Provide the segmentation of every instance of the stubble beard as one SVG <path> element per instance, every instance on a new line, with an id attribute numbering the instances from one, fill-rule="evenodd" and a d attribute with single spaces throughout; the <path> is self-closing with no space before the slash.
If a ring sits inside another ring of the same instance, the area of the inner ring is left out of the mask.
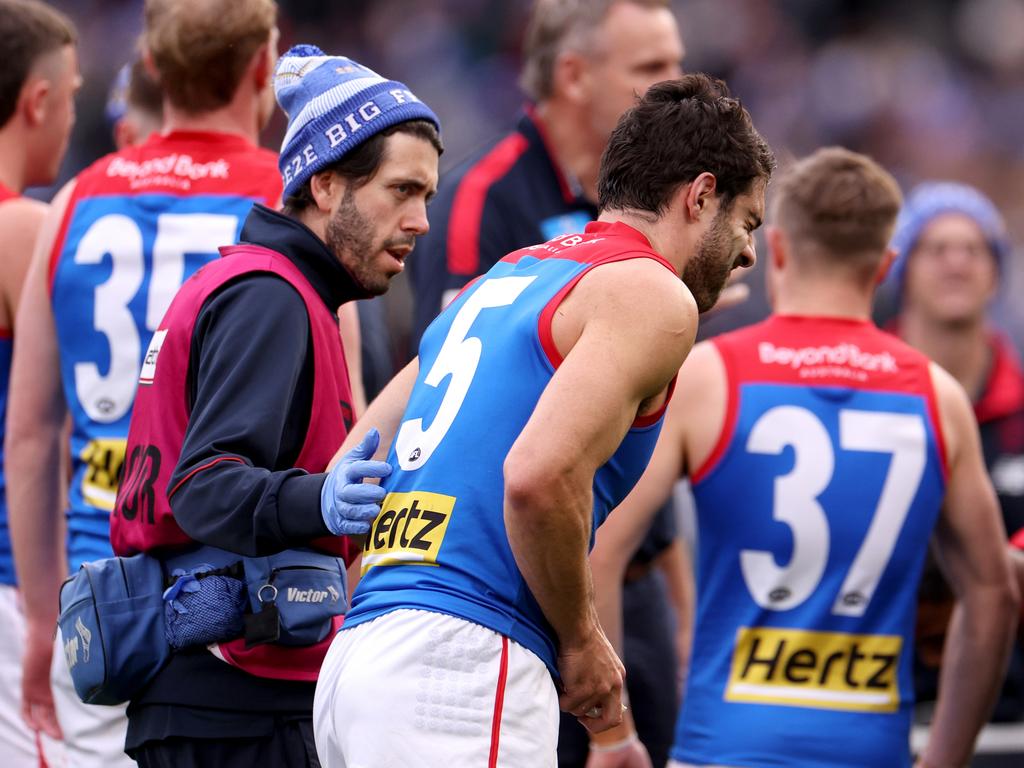
<path id="1" fill-rule="evenodd" d="M 374 228 L 370 220 L 361 213 L 355 203 L 353 186 L 349 183 L 336 213 L 328 220 L 325 233 L 326 246 L 332 251 L 359 286 L 367 293 L 374 296 L 384 294 L 390 285 L 388 276 L 373 268 L 372 261 L 381 249 L 374 246 Z"/>
<path id="2" fill-rule="evenodd" d="M 704 313 L 713 307 L 725 286 L 733 267 L 732 261 L 729 257 L 730 247 L 726 217 L 719 211 L 709 229 L 702 237 L 693 256 L 688 261 L 683 272 L 682 278 L 697 303 L 698 311 Z"/>

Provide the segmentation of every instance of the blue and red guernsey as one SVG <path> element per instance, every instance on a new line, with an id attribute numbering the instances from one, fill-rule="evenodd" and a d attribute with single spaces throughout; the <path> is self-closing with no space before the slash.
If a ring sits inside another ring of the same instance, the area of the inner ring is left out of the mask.
<path id="1" fill-rule="evenodd" d="M 351 402 L 351 391 L 336 318 L 299 270 L 286 256 L 257 245 L 241 245 L 222 248 L 223 258 L 206 266 L 186 282 L 174 299 L 152 340 L 140 376 L 136 411 L 127 440 L 128 459 L 124 484 L 119 492 L 110 525 L 110 537 L 117 555 L 140 553 L 168 554 L 195 544 L 176 523 L 170 502 L 178 486 L 170 487 L 171 476 L 179 458 L 189 419 L 187 380 L 193 332 L 198 315 L 207 299 L 227 283 L 250 273 L 269 273 L 285 279 L 302 297 L 309 315 L 314 365 L 314 387 L 308 431 L 295 466 L 310 472 L 323 472 L 347 433 L 342 403 Z M 219 645 L 221 658 L 259 677 L 314 681 L 333 636 L 329 635 L 321 644 L 298 648 L 262 644 L 248 649 L 242 639 Z M 351 562 L 358 552 L 347 537 L 323 537 L 310 545 Z M 243 461 L 238 456 L 225 456 L 193 471 L 198 473 L 222 461 Z"/>
<path id="2" fill-rule="evenodd" d="M 692 477 L 699 524 L 698 601 L 692 664 L 672 755 L 678 761 L 695 765 L 910 766 L 908 739 L 913 701 L 912 657 L 917 585 L 946 484 L 945 453 L 928 359 L 867 322 L 831 318 L 776 316 L 763 323 L 713 339 L 728 377 L 728 412 L 716 449 Z"/>
<path id="3" fill-rule="evenodd" d="M 16 585 L 16 576 L 8 520 L 3 444 L 4 440 L 10 375 L 13 351 L 13 340 L 10 328 L 0 328 L 0 417 L 3 421 L 0 425 L 0 584 Z M 19 195 L 0 183 L 0 205 L 9 200 L 16 199 Z"/>
<path id="4" fill-rule="evenodd" d="M 74 572 L 82 562 L 110 556 L 109 520 L 125 458 L 125 444 L 138 375 L 151 338 L 182 281 L 216 256 L 218 247 L 235 242 L 253 202 L 276 206 L 282 190 L 275 154 L 257 147 L 243 137 L 231 134 L 175 132 L 165 136 L 154 134 L 145 143 L 104 157 L 79 175 L 51 255 L 50 274 L 51 298 L 59 346 L 63 391 L 72 416 L 71 453 L 73 475 L 69 491 L 68 540 L 70 567 Z"/>
<path id="5" fill-rule="evenodd" d="M 671 269 L 639 232 L 623 224 L 592 223 L 584 234 L 567 236 L 511 253 L 465 290 L 431 325 L 420 344 L 419 374 L 388 458 L 395 470 L 384 483 L 389 493 L 365 543 L 362 562 L 363 574 L 344 624 L 348 628 L 397 609 L 412 608 L 449 614 L 491 628 L 531 650 L 555 672 L 556 638 L 516 565 L 504 527 L 502 464 L 561 360 L 552 340 L 551 321 L 561 301 L 587 272 L 602 265 L 629 259 L 652 259 Z M 613 456 L 594 477 L 593 528 L 597 528 L 635 484 L 649 460 L 661 426 L 663 410 L 636 421 Z"/>

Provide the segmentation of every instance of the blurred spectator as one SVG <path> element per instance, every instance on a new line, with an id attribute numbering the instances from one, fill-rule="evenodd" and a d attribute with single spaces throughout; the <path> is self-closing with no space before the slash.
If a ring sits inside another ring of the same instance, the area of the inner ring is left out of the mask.
<path id="1" fill-rule="evenodd" d="M 926 354 L 953 375 L 971 397 L 980 429 L 985 461 L 1000 502 L 1005 528 L 1012 533 L 1024 527 L 1024 378 L 1014 348 L 992 323 L 987 315 L 1011 251 L 1002 216 L 991 202 L 975 189 L 965 185 L 933 182 L 917 186 L 905 201 L 893 242 L 899 256 L 890 279 L 902 304 L 895 328 L 903 339 Z M 928 560 L 922 582 L 918 623 L 918 699 L 935 699 L 942 648 L 954 597 L 933 559 Z M 1016 720 L 1024 716 L 1024 645 L 1014 650 L 1003 691 L 993 716 L 996 720 Z"/>

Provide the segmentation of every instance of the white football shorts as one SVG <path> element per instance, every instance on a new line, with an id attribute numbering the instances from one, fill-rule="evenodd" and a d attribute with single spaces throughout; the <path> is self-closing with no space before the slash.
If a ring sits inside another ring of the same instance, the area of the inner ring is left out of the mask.
<path id="1" fill-rule="evenodd" d="M 444 614 L 418 610 L 397 610 L 337 634 L 321 669 L 314 702 L 314 728 L 317 751 L 323 768 L 555 768 L 559 716 L 557 694 L 548 669 L 538 657 L 510 639 L 480 625 Z"/>

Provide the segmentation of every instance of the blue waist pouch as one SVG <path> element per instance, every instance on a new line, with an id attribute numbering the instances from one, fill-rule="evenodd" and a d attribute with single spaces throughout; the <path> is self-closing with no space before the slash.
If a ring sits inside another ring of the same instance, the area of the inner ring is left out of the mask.
<path id="1" fill-rule="evenodd" d="M 161 561 L 146 554 L 110 558 L 85 564 L 61 587 L 58 623 L 65 656 L 76 692 L 85 704 L 117 704 L 130 700 L 161 670 L 175 650 L 245 637 L 247 645 L 272 643 L 289 646 L 306 646 L 322 641 L 332 630 L 334 617 L 347 611 L 346 569 L 342 559 L 307 549 L 294 549 L 264 557 L 243 557 L 210 547 L 202 547 Z"/>
<path id="2" fill-rule="evenodd" d="M 64 653 L 76 692 L 83 702 L 94 704 L 117 704 L 128 700 L 146 685 L 167 662 L 171 651 L 164 637 L 164 574 L 160 561 L 142 554 L 129 557 L 116 557 L 83 564 L 77 573 L 65 581 L 60 592 L 60 610 L 58 622 Z"/>
<path id="3" fill-rule="evenodd" d="M 334 617 L 344 614 L 348 608 L 345 564 L 341 558 L 306 549 L 292 549 L 266 557 L 246 558 L 242 560 L 249 597 L 250 613 L 246 618 L 245 637 L 249 646 L 266 642 L 289 646 L 313 645 L 323 640 L 331 632 Z"/>

